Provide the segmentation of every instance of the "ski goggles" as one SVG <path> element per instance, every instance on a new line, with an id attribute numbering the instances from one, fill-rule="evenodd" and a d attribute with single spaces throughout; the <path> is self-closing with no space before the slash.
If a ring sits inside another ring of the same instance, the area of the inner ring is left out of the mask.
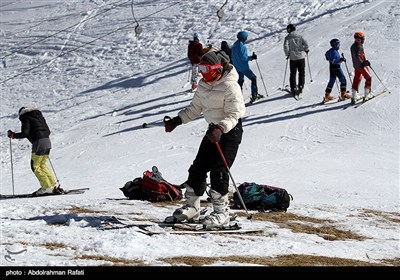
<path id="1" fill-rule="evenodd" d="M 198 66 L 199 72 L 203 74 L 207 74 L 208 73 L 216 70 L 220 70 L 222 68 L 222 64 L 217 64 L 213 65 L 207 64 L 199 64 Z"/>
<path id="2" fill-rule="evenodd" d="M 220 78 L 222 74 L 222 64 L 217 64 L 213 65 L 207 64 L 199 64 L 199 68 L 198 66 L 199 71 L 202 75 L 205 82 L 212 82 Z"/>

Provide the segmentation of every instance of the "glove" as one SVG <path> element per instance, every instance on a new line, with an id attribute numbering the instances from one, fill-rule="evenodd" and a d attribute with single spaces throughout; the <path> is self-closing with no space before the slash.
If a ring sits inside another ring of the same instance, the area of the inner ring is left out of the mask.
<path id="1" fill-rule="evenodd" d="M 362 67 L 366 67 L 371 65 L 369 61 L 367 60 L 366 60 L 361 63 Z"/>
<path id="2" fill-rule="evenodd" d="M 286 59 L 288 60 L 290 56 L 287 56 Z"/>
<path id="3" fill-rule="evenodd" d="M 10 130 L 8 130 L 7 135 L 9 138 L 14 139 L 15 137 L 15 132 L 14 132 Z"/>
<path id="4" fill-rule="evenodd" d="M 257 56 L 253 51 L 252 57 L 251 55 L 251 60 L 257 60 Z"/>
<path id="5" fill-rule="evenodd" d="M 165 131 L 167 132 L 171 132 L 178 126 L 182 124 L 182 121 L 180 117 L 178 116 L 175 117 L 171 119 L 169 116 L 165 116 L 164 119 Z"/>
<path id="6" fill-rule="evenodd" d="M 223 129 L 219 125 L 211 124 L 210 125 L 206 133 L 207 138 L 213 143 L 219 142 L 223 133 Z"/>
<path id="7" fill-rule="evenodd" d="M 343 56 L 342 58 L 341 56 L 340 61 L 345 62 L 346 62 L 346 60 Z"/>
<path id="8" fill-rule="evenodd" d="M 310 53 L 309 52 L 309 50 L 305 50 L 306 54 Z"/>

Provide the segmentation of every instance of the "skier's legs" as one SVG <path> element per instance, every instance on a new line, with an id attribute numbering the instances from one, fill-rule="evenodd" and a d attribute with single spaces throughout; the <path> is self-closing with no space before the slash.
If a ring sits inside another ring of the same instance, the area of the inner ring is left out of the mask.
<path id="1" fill-rule="evenodd" d="M 300 92 L 304 89 L 305 81 L 305 59 L 299 59 L 301 60 L 297 60 L 297 64 L 299 75 L 299 84 L 298 84 Z"/>
<path id="2" fill-rule="evenodd" d="M 212 153 L 213 153 L 213 161 L 211 161 L 211 169 L 210 173 L 211 189 L 216 191 L 222 195 L 228 194 L 229 184 L 229 175 L 215 144 L 211 144 L 214 145 Z M 236 157 L 240 143 L 241 143 L 243 132 L 241 119 L 238 123 L 232 130 L 225 134 L 223 134 L 219 143 L 222 151 L 229 167 L 231 167 Z"/>
<path id="3" fill-rule="evenodd" d="M 341 68 L 339 68 L 336 72 L 336 76 L 338 77 L 340 84 L 340 88 L 341 92 L 346 92 L 347 88 L 347 82 L 344 74 Z"/>
<path id="4" fill-rule="evenodd" d="M 46 165 L 47 156 L 45 155 L 38 155 L 34 153 L 32 153 L 31 158 L 31 168 L 38 180 L 42 188 L 46 189 L 51 187 L 55 184 L 55 180 L 52 181 L 49 176 L 49 171 Z"/>
<path id="5" fill-rule="evenodd" d="M 365 84 L 364 88 L 366 89 L 370 89 L 371 87 L 372 77 L 369 71 L 369 68 L 367 67 L 363 67 L 365 68 L 361 68 L 361 74 L 365 79 Z"/>
<path id="6" fill-rule="evenodd" d="M 198 69 L 198 64 L 192 64 L 191 79 L 191 84 L 192 86 L 195 85 L 197 86 L 198 82 L 198 78 L 199 74 Z"/>
<path id="7" fill-rule="evenodd" d="M 296 85 L 296 79 L 297 69 L 297 65 L 296 61 L 292 60 L 290 60 L 290 74 L 289 79 L 290 85 L 290 89 L 292 93 L 295 91 Z"/>
<path id="8" fill-rule="evenodd" d="M 242 73 L 250 80 L 251 80 L 251 95 L 254 97 L 256 97 L 258 93 L 257 82 L 257 78 L 253 71 L 250 69 L 249 69 Z"/>
<path id="9" fill-rule="evenodd" d="M 353 82 L 352 85 L 352 89 L 356 91 L 357 93 L 358 91 L 359 84 L 361 81 L 362 69 L 364 68 L 357 68 L 359 69 L 355 69 L 354 74 Z"/>
<path id="10" fill-rule="evenodd" d="M 332 89 L 336 80 L 335 70 L 331 68 L 329 70 L 330 74 L 330 76 L 325 92 L 327 93 L 331 93 L 332 91 Z"/>
<path id="11" fill-rule="evenodd" d="M 241 88 L 242 92 L 243 92 L 244 76 L 245 75 L 241 72 L 238 72 L 239 78 L 238 77 L 238 82 Z"/>
<path id="12" fill-rule="evenodd" d="M 215 158 L 212 164 L 211 171 L 210 170 L 211 186 L 210 195 L 213 206 L 213 212 L 204 219 L 203 224 L 206 228 L 221 227 L 228 225 L 230 220 L 229 215 L 229 200 L 228 196 L 229 188 L 229 175 L 220 155 L 219 158 Z M 238 125 L 226 134 L 223 134 L 219 143 L 222 151 L 229 167 L 233 164 L 241 141 L 243 132 L 241 120 L 239 120 Z M 214 151 L 215 154 L 219 154 L 218 150 L 215 146 Z"/>
<path id="13" fill-rule="evenodd" d="M 201 196 L 204 194 L 206 187 L 206 182 L 207 174 L 211 168 L 211 163 L 215 161 L 217 155 L 215 152 L 215 145 L 209 141 L 207 137 L 203 137 L 202 141 L 195 159 L 194 160 L 188 171 L 189 175 L 186 183 L 193 188 L 196 195 Z"/>

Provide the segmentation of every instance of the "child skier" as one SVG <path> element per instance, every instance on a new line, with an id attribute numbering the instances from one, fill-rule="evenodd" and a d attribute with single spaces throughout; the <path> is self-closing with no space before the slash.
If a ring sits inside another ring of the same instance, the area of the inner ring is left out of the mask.
<path id="1" fill-rule="evenodd" d="M 324 103 L 334 99 L 331 95 L 332 89 L 338 77 L 340 84 L 340 92 L 339 100 L 349 99 L 350 95 L 346 93 L 346 88 L 347 84 L 345 76 L 342 70 L 340 65 L 342 61 L 346 61 L 344 57 L 341 57 L 339 53 L 340 43 L 340 39 L 332 39 L 330 42 L 331 47 L 325 54 L 326 60 L 330 61 L 329 62 L 329 66 L 330 78 L 327 86 L 325 92 L 325 96 L 323 99 Z"/>

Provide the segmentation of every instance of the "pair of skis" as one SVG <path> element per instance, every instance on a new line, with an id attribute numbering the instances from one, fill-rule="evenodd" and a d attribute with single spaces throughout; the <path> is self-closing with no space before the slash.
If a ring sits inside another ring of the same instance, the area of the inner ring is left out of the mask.
<path id="1" fill-rule="evenodd" d="M 173 220 L 168 220 L 168 218 L 162 222 L 152 222 L 154 221 L 144 222 L 134 221 L 129 219 L 119 218 L 114 216 L 112 221 L 108 221 L 108 227 L 102 228 L 105 230 L 115 230 L 125 228 L 129 228 L 133 227 L 138 228 L 138 231 L 142 233 L 150 236 L 152 235 L 169 233 L 172 234 L 237 234 L 256 233 L 260 233 L 264 230 L 259 228 L 249 229 L 243 229 L 235 219 L 237 217 L 231 218 L 229 225 L 219 228 L 204 228 L 203 224 L 197 221 L 195 222 L 177 222 Z M 164 229 L 159 231 L 158 228 Z"/>
<path id="2" fill-rule="evenodd" d="M 88 188 L 77 188 L 79 189 L 74 189 L 64 190 L 64 192 L 60 193 L 49 193 L 38 195 L 35 193 L 18 194 L 10 195 L 4 195 L 0 194 L 0 200 L 12 199 L 21 198 L 34 198 L 50 196 L 70 195 L 75 194 L 82 194 L 86 191 L 90 189 Z"/>

